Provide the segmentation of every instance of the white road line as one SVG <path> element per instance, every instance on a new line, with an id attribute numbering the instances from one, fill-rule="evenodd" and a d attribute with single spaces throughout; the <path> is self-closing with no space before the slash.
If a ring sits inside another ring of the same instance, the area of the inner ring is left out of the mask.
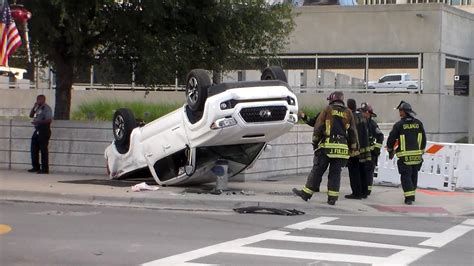
<path id="1" fill-rule="evenodd" d="M 282 236 L 278 236 L 274 237 L 272 236 L 268 240 L 288 241 L 297 242 L 312 243 L 325 244 L 340 245 L 353 246 L 364 247 L 375 248 L 392 249 L 403 250 L 411 248 L 407 246 L 394 245 L 388 244 L 384 244 L 372 242 L 359 241 L 340 239 L 314 237 L 298 236 L 284 235 Z"/>
<path id="2" fill-rule="evenodd" d="M 396 253 L 388 257 L 386 257 L 384 262 L 380 264 L 372 264 L 377 266 L 398 265 L 408 265 L 413 262 L 417 260 L 431 252 L 435 250 L 431 249 L 421 248 L 411 247 L 413 248 L 408 248 L 399 252 Z"/>
<path id="3" fill-rule="evenodd" d="M 469 225 L 474 226 L 474 219 L 467 219 L 467 220 L 462 223 L 462 224 L 467 225 Z"/>
<path id="4" fill-rule="evenodd" d="M 441 233 L 440 233 L 433 237 L 419 244 L 420 245 L 434 247 L 441 247 L 453 241 L 457 238 L 460 237 L 465 234 L 474 229 L 474 227 L 462 225 L 457 225 L 455 226 L 450 228 Z"/>
<path id="5" fill-rule="evenodd" d="M 329 261 L 333 261 L 355 263 L 368 263 L 376 265 L 406 265 L 420 258 L 433 251 L 433 249 L 403 246 L 361 241 L 317 237 L 295 236 L 285 231 L 273 230 L 264 233 L 244 238 L 237 239 L 214 245 L 156 260 L 143 264 L 147 266 L 165 265 L 202 266 L 212 264 L 204 264 L 188 262 L 201 258 L 219 253 L 232 253 L 290 258 Z M 287 226 L 286 228 L 300 230 L 309 228 L 314 229 L 339 231 L 413 237 L 423 237 L 429 239 L 419 244 L 424 246 L 441 247 L 474 229 L 474 219 L 469 219 L 440 233 L 411 231 L 379 228 L 349 226 L 331 225 L 323 224 L 339 219 L 335 217 L 320 217 L 311 220 Z M 387 257 L 382 257 L 337 253 L 315 252 L 281 249 L 275 249 L 255 247 L 246 247 L 244 246 L 263 241 L 270 240 L 341 245 L 375 248 L 396 249 L 401 251 Z"/>
<path id="6" fill-rule="evenodd" d="M 341 231 L 361 233 L 377 234 L 388 235 L 405 236 L 414 237 L 421 237 L 430 238 L 437 235 L 439 233 L 413 231 L 392 229 L 376 228 L 366 227 L 348 226 L 334 225 L 330 225 L 322 224 L 328 221 L 332 221 L 338 219 L 333 217 L 321 217 L 301 223 L 287 226 L 286 228 L 294 229 L 298 230 L 307 229 L 315 229 L 326 230 Z"/>
<path id="7" fill-rule="evenodd" d="M 308 228 L 309 228 L 314 225 L 321 224 L 333 221 L 338 219 L 340 218 L 332 217 L 320 217 L 314 219 L 298 223 L 291 225 L 286 226 L 286 228 L 298 230 L 302 230 Z"/>
<path id="8" fill-rule="evenodd" d="M 279 235 L 284 235 L 280 233 L 287 233 L 280 231 L 269 231 L 264 233 L 244 238 L 237 239 L 206 247 L 188 252 L 179 254 L 161 259 L 156 260 L 141 264 L 146 266 L 171 265 L 198 265 L 200 264 L 186 263 L 186 262 L 194 260 L 200 258 L 234 249 L 241 246 L 247 245 L 265 240 L 272 236 Z M 206 265 L 205 263 L 200 265 Z"/>
<path id="9" fill-rule="evenodd" d="M 252 247 L 239 247 L 232 249 L 230 253 L 266 256 L 279 257 L 300 259 L 315 260 L 334 261 L 345 262 L 360 263 L 381 264 L 387 261 L 383 257 L 379 257 L 359 255 L 355 255 L 336 253 L 329 253 L 313 252 L 292 250 L 280 249 L 275 249 Z"/>

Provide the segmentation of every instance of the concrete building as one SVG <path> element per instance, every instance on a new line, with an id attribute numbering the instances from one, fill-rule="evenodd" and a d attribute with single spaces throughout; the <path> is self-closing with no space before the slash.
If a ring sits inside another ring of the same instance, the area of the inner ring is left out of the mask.
<path id="1" fill-rule="evenodd" d="M 285 52 L 278 59 L 287 71 L 289 82 L 298 92 L 305 93 L 301 103 L 315 101 L 307 99 L 318 97 L 317 93 L 338 89 L 350 92 L 366 92 L 367 81 L 376 80 L 384 74 L 397 73 L 408 73 L 418 82 L 421 94 L 400 95 L 396 94 L 366 95 L 378 109 L 396 106 L 401 98 L 411 101 L 420 114 L 420 118 L 425 121 L 431 139 L 435 141 L 456 141 L 470 134 L 470 142 L 474 143 L 474 14 L 443 4 L 425 4 L 421 5 L 376 5 L 354 6 L 306 6 L 295 8 L 296 18 L 296 27 L 291 35 Z M 453 89 L 455 76 L 470 76 L 469 96 L 456 96 Z M 258 72 L 253 70 L 243 70 L 235 73 L 229 73 L 228 79 L 250 80 L 259 78 Z M 387 122 L 393 122 L 397 117 L 381 117 Z M 379 102 L 387 104 L 380 107 Z M 365 99 L 360 95 L 355 97 Z"/>

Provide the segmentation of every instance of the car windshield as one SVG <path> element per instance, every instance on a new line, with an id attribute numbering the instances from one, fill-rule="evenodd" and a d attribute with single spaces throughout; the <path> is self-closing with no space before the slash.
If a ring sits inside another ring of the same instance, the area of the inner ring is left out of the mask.
<path id="1" fill-rule="evenodd" d="M 196 167 L 199 168 L 204 165 L 214 162 L 221 159 L 236 163 L 241 165 L 240 169 L 232 169 L 232 172 L 239 172 L 254 161 L 256 157 L 260 152 L 263 147 L 264 147 L 265 143 L 251 143 L 253 144 L 248 144 L 226 145 L 220 146 L 198 147 L 196 151 Z"/>

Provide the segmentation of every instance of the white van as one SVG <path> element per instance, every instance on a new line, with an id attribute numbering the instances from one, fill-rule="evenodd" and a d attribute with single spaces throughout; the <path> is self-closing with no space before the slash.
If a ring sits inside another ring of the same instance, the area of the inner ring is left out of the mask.
<path id="1" fill-rule="evenodd" d="M 0 66 L 0 75 L 5 76 L 10 76 L 9 73 L 12 73 L 15 77 L 17 79 L 22 79 L 24 78 L 24 74 L 28 71 L 25 69 L 10 67 L 8 67 Z"/>

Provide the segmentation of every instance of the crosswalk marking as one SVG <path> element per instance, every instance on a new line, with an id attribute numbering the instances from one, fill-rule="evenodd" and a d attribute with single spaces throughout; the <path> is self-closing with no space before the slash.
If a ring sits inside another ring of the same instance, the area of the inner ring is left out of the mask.
<path id="1" fill-rule="evenodd" d="M 420 245 L 434 247 L 441 247 L 461 236 L 467 233 L 473 229 L 474 229 L 474 227 L 462 225 L 457 225 L 455 226 L 450 228 L 441 233 L 437 234 L 429 239 L 419 244 Z"/>
<path id="2" fill-rule="evenodd" d="M 387 261 L 383 257 L 379 257 L 360 255 L 343 254 L 337 253 L 318 252 L 300 251 L 296 250 L 278 249 L 263 248 L 253 247 L 239 247 L 230 251 L 229 253 L 245 254 L 250 255 L 256 255 L 278 257 L 301 259 L 313 260 L 336 261 L 342 262 L 363 263 L 378 264 L 382 264 Z"/>
<path id="3" fill-rule="evenodd" d="M 362 263 L 376 265 L 407 265 L 434 251 L 432 248 L 424 248 L 360 241 L 341 239 L 319 237 L 299 236 L 291 235 L 291 232 L 278 230 L 272 230 L 267 232 L 243 238 L 233 240 L 160 259 L 148 262 L 142 265 L 150 266 L 167 265 L 198 266 L 212 265 L 210 264 L 197 263 L 189 262 L 197 259 L 220 253 L 244 254 L 285 258 L 305 259 L 309 260 L 346 262 L 351 263 Z M 339 219 L 336 217 L 320 217 L 314 219 L 291 225 L 285 227 L 286 229 L 301 230 L 307 229 L 330 230 L 385 235 L 393 235 L 411 237 L 422 237 L 428 239 L 418 245 L 439 248 L 474 229 L 471 225 L 474 225 L 474 219 L 465 220 L 462 224 L 454 226 L 440 233 L 430 232 L 422 232 L 379 228 L 333 225 L 324 224 Z M 359 255 L 340 253 L 303 251 L 286 249 L 279 249 L 259 247 L 249 247 L 248 245 L 254 244 L 267 240 L 294 242 L 336 245 L 353 246 L 372 248 L 379 248 L 399 250 L 399 251 L 387 257 Z"/>
<path id="4" fill-rule="evenodd" d="M 330 217 L 320 217 L 315 219 L 292 225 L 287 226 L 286 228 L 300 230 L 309 228 L 314 229 L 340 231 L 375 234 L 390 235 L 401 236 L 430 238 L 418 245 L 434 247 L 441 247 L 474 229 L 474 227 L 463 225 L 457 225 L 446 230 L 440 233 L 428 232 L 414 231 L 390 229 L 366 227 L 347 226 L 337 225 L 328 225 L 323 223 L 336 220 L 338 218 Z M 463 222 L 463 224 L 470 224 L 474 223 L 474 219 L 468 219 Z"/>
<path id="5" fill-rule="evenodd" d="M 233 240 L 210 246 L 184 253 L 145 263 L 144 266 L 157 266 L 161 265 L 165 266 L 174 265 L 211 265 L 209 264 L 205 264 L 185 263 L 193 260 L 203 257 L 231 250 L 238 247 L 247 245 L 266 240 L 270 238 L 274 231 L 270 231 L 264 233 L 244 238 Z"/>
<path id="6" fill-rule="evenodd" d="M 374 234 L 391 235 L 402 236 L 419 237 L 423 237 L 428 238 L 433 237 L 437 235 L 437 233 L 425 232 L 413 231 L 390 229 L 379 228 L 365 227 L 347 226 L 335 225 L 330 225 L 322 224 L 328 221 L 332 221 L 338 219 L 333 217 L 322 217 L 303 222 L 298 224 L 292 225 L 287 226 L 286 228 L 299 230 L 306 229 L 314 229 L 327 230 L 340 231 L 353 232 Z"/>
<path id="7" fill-rule="evenodd" d="M 335 239 L 319 237 L 294 236 L 284 235 L 284 234 L 289 234 L 289 232 L 278 231 L 282 233 L 285 233 L 278 237 L 272 236 L 269 240 L 289 241 L 296 242 L 314 243 L 323 244 L 341 245 L 352 246 L 367 247 L 374 248 L 397 249 L 402 250 L 410 247 L 404 246 L 378 243 L 361 241 L 350 240 L 340 239 Z"/>

